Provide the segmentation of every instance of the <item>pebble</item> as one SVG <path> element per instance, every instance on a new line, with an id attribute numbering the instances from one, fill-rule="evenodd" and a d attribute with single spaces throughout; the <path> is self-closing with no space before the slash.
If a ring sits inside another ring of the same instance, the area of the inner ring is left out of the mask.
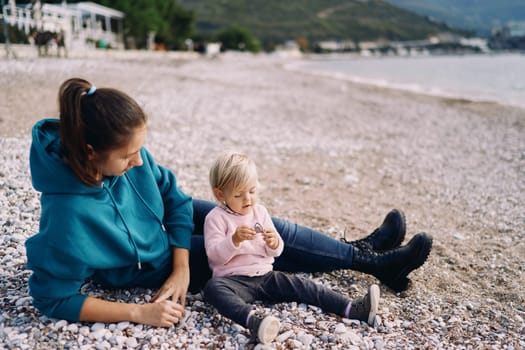
<path id="1" fill-rule="evenodd" d="M 106 326 L 104 323 L 100 323 L 96 322 L 98 323 L 93 323 L 91 327 L 91 331 L 94 332 L 101 331 L 99 330 L 105 329 L 105 325 Z"/>
<path id="2" fill-rule="evenodd" d="M 289 338 L 294 334 L 294 332 L 293 330 L 289 330 L 289 331 L 284 332 L 280 334 L 277 336 L 275 341 L 278 343 L 281 343 L 285 341 Z"/>
<path id="3" fill-rule="evenodd" d="M 130 337 L 126 339 L 125 343 L 128 348 L 134 348 L 138 346 L 138 342 L 136 338 L 132 337 Z"/>
<path id="4" fill-rule="evenodd" d="M 334 333 L 338 334 L 345 333 L 347 330 L 346 326 L 344 324 L 340 323 L 338 323 L 335 328 L 334 331 Z"/>

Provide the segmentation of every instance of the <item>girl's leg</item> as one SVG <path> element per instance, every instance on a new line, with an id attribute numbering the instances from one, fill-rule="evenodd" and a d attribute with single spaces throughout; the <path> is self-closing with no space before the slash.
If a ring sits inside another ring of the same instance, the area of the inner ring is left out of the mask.
<path id="1" fill-rule="evenodd" d="M 257 277 L 253 278 L 242 276 L 234 276 L 232 277 L 216 277 L 209 280 L 204 288 L 203 293 L 205 300 L 216 308 L 220 314 L 226 317 L 240 325 L 247 328 L 247 317 L 254 307 L 250 304 L 255 300 L 255 293 L 259 286 L 259 281 L 263 280 Z"/>
<path id="2" fill-rule="evenodd" d="M 349 298 L 309 279 L 300 277 L 300 276 L 279 271 L 274 271 L 264 276 L 264 281 L 259 290 L 257 298 L 266 301 L 270 301 L 274 303 L 287 302 L 294 301 L 320 307 L 324 312 L 336 314 L 340 316 L 345 316 L 345 312 L 351 301 Z"/>

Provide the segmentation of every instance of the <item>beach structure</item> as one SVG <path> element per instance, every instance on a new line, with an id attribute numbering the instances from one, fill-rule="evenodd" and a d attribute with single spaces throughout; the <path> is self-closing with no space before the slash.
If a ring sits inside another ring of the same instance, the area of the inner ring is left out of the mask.
<path id="1" fill-rule="evenodd" d="M 31 39 L 36 32 L 44 32 L 60 34 L 63 38 L 65 45 L 69 51 L 82 50 L 98 47 L 120 49 L 124 49 L 123 30 L 122 22 L 125 13 L 91 2 L 83 2 L 68 4 L 64 1 L 60 4 L 43 4 L 38 0 L 28 4 L 16 5 L 14 0 L 2 7 L 2 18 L 7 24 L 25 32 Z"/>

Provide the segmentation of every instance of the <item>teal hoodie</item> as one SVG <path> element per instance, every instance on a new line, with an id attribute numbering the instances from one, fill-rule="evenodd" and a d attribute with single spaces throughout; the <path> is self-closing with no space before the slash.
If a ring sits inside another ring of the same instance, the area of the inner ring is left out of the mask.
<path id="1" fill-rule="evenodd" d="M 33 187 L 41 193 L 41 214 L 39 232 L 26 241 L 27 265 L 33 272 L 29 279 L 29 292 L 33 299 L 33 305 L 48 317 L 78 321 L 81 308 L 87 296 L 80 294 L 80 288 L 87 278 L 91 278 L 109 287 L 123 288 L 140 285 L 150 288 L 151 281 L 143 278 L 149 272 L 150 276 L 155 276 L 155 271 L 170 257 L 172 247 L 190 248 L 191 235 L 193 230 L 193 212 L 192 199 L 177 187 L 176 178 L 170 170 L 156 164 L 151 155 L 144 148 L 140 149 L 143 166 L 133 168 L 121 176 L 104 179 L 101 186 L 89 186 L 81 182 L 60 157 L 61 144 L 58 134 L 59 121 L 55 119 L 44 119 L 36 123 L 32 131 L 32 143 L 30 153 L 30 165 Z"/>

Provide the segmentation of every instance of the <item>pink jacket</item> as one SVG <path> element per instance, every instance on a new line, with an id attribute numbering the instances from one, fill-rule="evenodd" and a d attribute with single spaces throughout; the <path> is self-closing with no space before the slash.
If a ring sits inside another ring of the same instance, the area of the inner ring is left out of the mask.
<path id="1" fill-rule="evenodd" d="M 284 243 L 278 232 L 279 246 L 274 250 L 269 248 L 259 233 L 253 241 L 242 241 L 238 248 L 234 246 L 232 239 L 233 234 L 238 226 L 245 226 L 254 227 L 255 223 L 259 222 L 265 229 L 272 229 L 277 232 L 265 207 L 261 205 L 256 205 L 251 213 L 244 216 L 229 212 L 219 206 L 211 210 L 206 217 L 204 227 L 205 246 L 208 257 L 209 264 L 214 277 L 233 275 L 256 276 L 265 274 L 273 269 L 274 258 L 280 255 L 284 248 Z"/>

